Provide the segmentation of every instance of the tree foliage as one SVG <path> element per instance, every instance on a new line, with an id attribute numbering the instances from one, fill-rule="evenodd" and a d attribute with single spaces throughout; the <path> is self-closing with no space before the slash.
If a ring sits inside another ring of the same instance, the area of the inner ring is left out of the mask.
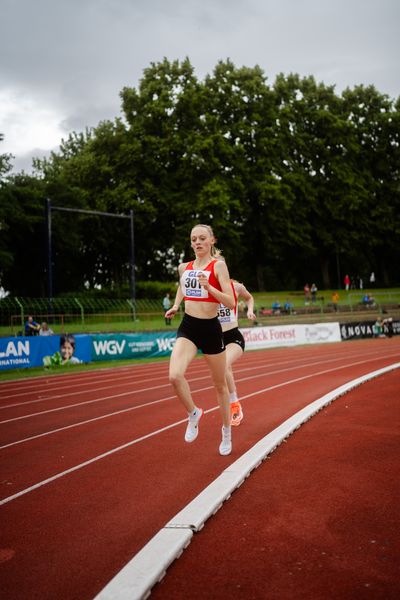
<path id="1" fill-rule="evenodd" d="M 0 155 L 0 249 L 2 285 L 16 294 L 36 295 L 45 293 L 46 266 L 44 228 L 44 200 L 51 197 L 53 205 L 123 214 L 135 211 L 136 278 L 140 281 L 167 281 L 175 278 L 178 261 L 190 257 L 189 230 L 197 222 L 212 224 L 233 276 L 245 281 L 251 289 L 302 288 L 305 281 L 316 281 L 320 288 L 340 285 L 340 270 L 366 276 L 372 269 L 385 285 L 399 283 L 397 265 L 400 261 L 399 177 L 400 155 L 400 100 L 394 101 L 372 87 L 357 86 L 338 95 L 333 87 L 316 82 L 314 78 L 280 74 L 271 85 L 260 67 L 237 67 L 229 60 L 219 62 L 203 81 L 198 80 L 188 58 L 181 62 L 164 60 L 147 67 L 137 88 L 127 87 L 120 92 L 122 116 L 81 133 L 73 132 L 47 160 L 34 160 L 34 175 L 7 175 L 11 158 Z M 53 212 L 55 293 L 101 288 L 117 291 L 129 290 L 129 228 L 126 220 Z M 27 260 L 26 247 L 32 249 Z"/>

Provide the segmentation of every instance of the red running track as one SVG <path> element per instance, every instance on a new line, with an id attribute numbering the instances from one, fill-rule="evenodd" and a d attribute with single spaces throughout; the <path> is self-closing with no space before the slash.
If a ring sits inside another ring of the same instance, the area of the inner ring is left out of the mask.
<path id="1" fill-rule="evenodd" d="M 341 397 L 304 425 L 255 470 L 249 478 L 193 538 L 181 557 L 172 564 L 163 580 L 152 589 L 153 600 L 175 599 L 234 598 L 238 600 L 324 600 L 329 599 L 354 600 L 397 600 L 400 596 L 400 517 L 399 494 L 400 464 L 398 459 L 400 447 L 399 374 L 398 369 L 371 380 Z"/>
<path id="2" fill-rule="evenodd" d="M 234 450 L 229 457 L 219 457 L 220 420 L 208 371 L 203 360 L 195 360 L 188 373 L 196 402 L 206 410 L 198 440 L 190 445 L 184 443 L 185 418 L 168 382 L 166 362 L 52 377 L 44 377 L 0 384 L 1 532 L 0 564 L 3 596 L 8 600 L 27 598 L 82 600 L 93 598 L 160 528 L 233 462 L 279 424 L 301 408 L 333 389 L 359 376 L 400 360 L 400 338 L 393 338 L 254 352 L 247 352 L 235 366 L 235 375 L 245 414 L 243 424 L 234 431 Z M 185 598 L 188 590 L 182 588 L 182 594 L 162 597 Z M 274 452 L 268 464 L 272 464 L 278 454 Z M 279 468 L 275 483 L 280 484 Z M 246 488 L 253 476 L 241 487 Z"/>

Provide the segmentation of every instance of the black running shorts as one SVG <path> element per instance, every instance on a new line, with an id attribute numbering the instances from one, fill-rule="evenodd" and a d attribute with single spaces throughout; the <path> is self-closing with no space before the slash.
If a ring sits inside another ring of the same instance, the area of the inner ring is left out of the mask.
<path id="1" fill-rule="evenodd" d="M 244 352 L 245 348 L 245 341 L 243 336 L 238 327 L 234 328 L 224 332 L 223 335 L 225 346 L 232 343 L 239 345 L 242 349 Z"/>
<path id="2" fill-rule="evenodd" d="M 199 350 L 208 355 L 219 354 L 225 350 L 225 345 L 221 326 L 217 317 L 210 319 L 201 319 L 186 314 L 185 313 L 177 332 L 177 338 L 182 337 L 186 338 L 193 342 Z"/>

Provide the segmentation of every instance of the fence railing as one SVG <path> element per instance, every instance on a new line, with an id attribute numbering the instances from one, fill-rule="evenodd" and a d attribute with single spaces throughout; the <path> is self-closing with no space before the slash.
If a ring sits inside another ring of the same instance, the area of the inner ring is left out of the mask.
<path id="1" fill-rule="evenodd" d="M 119 331 L 135 331 L 165 327 L 161 299 L 140 299 L 133 302 L 129 299 L 115 299 L 72 297 L 54 298 L 51 304 L 44 298 L 7 297 L 0 299 L 0 335 L 4 336 L 21 334 L 24 330 L 25 321 L 30 313 L 37 322 L 46 321 L 55 332 L 60 333 L 70 332 Z M 319 318 L 323 320 L 330 319 L 337 315 L 337 319 L 363 317 L 368 310 L 381 315 L 389 313 L 397 316 L 400 312 L 400 291 L 391 292 L 377 292 L 373 294 L 375 300 L 369 305 L 363 304 L 361 292 L 351 292 L 342 298 L 337 306 L 321 297 L 317 298 L 316 302 L 305 305 L 303 297 L 293 298 L 291 309 L 285 310 L 284 304 L 278 311 L 271 309 L 271 303 L 256 301 L 257 322 L 274 324 L 278 317 L 302 322 Z M 246 321 L 245 312 L 241 311 L 241 326 Z"/>
<path id="2" fill-rule="evenodd" d="M 52 314 L 42 313 L 35 316 L 38 323 L 46 321 L 53 333 L 61 334 L 68 333 L 84 333 L 126 331 L 139 331 L 149 329 L 164 328 L 165 322 L 163 315 L 157 312 L 136 313 L 136 318 L 132 318 L 131 313 L 94 313 L 81 315 L 77 314 Z M 19 336 L 24 334 L 24 328 L 21 324 L 20 319 L 20 315 L 11 315 L 11 324 L 3 331 L 3 335 Z"/>
<path id="3" fill-rule="evenodd" d="M 12 321 L 16 325 L 18 318 L 22 328 L 28 315 L 32 315 L 37 320 L 41 319 L 50 322 L 57 315 L 79 315 L 83 323 L 90 314 L 112 314 L 122 313 L 130 315 L 132 319 L 136 319 L 137 313 L 162 312 L 162 300 L 155 300 L 139 299 L 134 302 L 130 299 L 112 299 L 75 297 L 55 298 L 50 302 L 44 298 L 8 297 L 0 299 L 0 326 L 10 326 Z"/>

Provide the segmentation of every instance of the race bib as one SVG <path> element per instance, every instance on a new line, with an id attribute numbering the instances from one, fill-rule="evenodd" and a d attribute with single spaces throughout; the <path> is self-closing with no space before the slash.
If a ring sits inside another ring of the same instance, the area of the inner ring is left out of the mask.
<path id="1" fill-rule="evenodd" d="M 198 299 L 205 299 L 209 297 L 208 291 L 204 287 L 200 286 L 199 280 L 198 278 L 200 274 L 204 274 L 207 277 L 208 281 L 211 274 L 211 271 L 191 270 L 185 270 L 181 278 L 181 288 L 183 293 L 185 297 L 189 298 Z"/>
<path id="2" fill-rule="evenodd" d="M 237 317 L 236 310 L 228 308 L 222 304 L 220 304 L 219 307 L 218 313 L 217 315 L 220 322 L 221 323 L 236 323 L 237 319 Z"/>

